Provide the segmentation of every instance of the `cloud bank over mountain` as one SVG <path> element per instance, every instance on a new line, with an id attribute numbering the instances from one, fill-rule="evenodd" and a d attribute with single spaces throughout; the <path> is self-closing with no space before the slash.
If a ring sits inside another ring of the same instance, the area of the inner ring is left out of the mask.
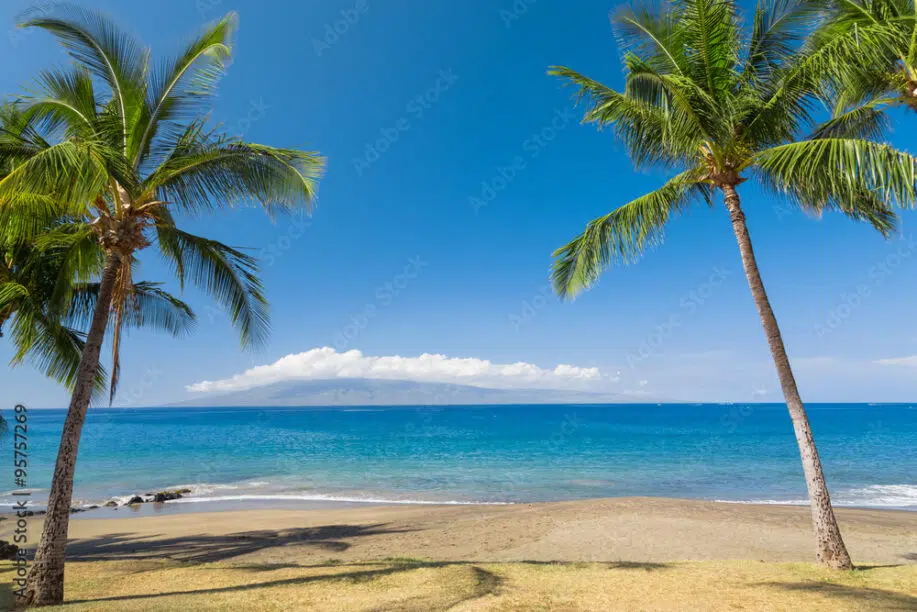
<path id="1" fill-rule="evenodd" d="M 451 358 L 444 355 L 423 354 L 418 357 L 386 356 L 366 356 L 359 350 L 340 352 L 328 346 L 285 356 L 271 364 L 258 366 L 222 380 L 198 382 L 187 386 L 188 391 L 200 393 L 241 391 L 285 381 L 352 379 L 394 380 L 437 383 L 448 383 L 498 389 L 589 389 L 603 377 L 597 368 L 586 368 L 564 364 L 548 369 L 524 362 L 497 364 L 479 358 Z"/>

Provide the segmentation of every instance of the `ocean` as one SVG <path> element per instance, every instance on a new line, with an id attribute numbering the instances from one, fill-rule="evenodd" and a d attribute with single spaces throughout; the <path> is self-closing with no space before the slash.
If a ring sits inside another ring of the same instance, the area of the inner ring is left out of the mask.
<path id="1" fill-rule="evenodd" d="M 165 506 L 178 511 L 254 506 L 298 507 L 326 503 L 515 503 L 623 496 L 657 496 L 751 503 L 807 503 L 802 470 L 791 424 L 784 405 L 679 404 L 675 405 L 563 405 L 329 408 L 225 408 L 91 409 L 83 432 L 75 483 L 75 505 L 97 504 L 164 489 L 189 487 L 193 494 Z M 836 505 L 917 510 L 917 405 L 814 404 L 807 407 L 833 498 Z M 28 485 L 38 506 L 46 499 L 65 410 L 33 410 L 28 413 Z M 13 438 L 7 434 L 3 440 L 7 465 L 0 464 L 0 508 L 14 504 Z"/>

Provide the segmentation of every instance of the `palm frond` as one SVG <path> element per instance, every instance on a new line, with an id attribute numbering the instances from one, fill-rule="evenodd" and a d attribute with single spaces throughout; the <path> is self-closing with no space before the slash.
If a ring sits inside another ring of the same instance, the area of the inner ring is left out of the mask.
<path id="1" fill-rule="evenodd" d="M 917 177 L 917 158 L 886 145 L 860 140 L 837 138 L 825 138 L 785 144 L 756 154 L 754 171 L 764 187 L 791 199 L 802 207 L 817 211 L 828 209 L 839 210 L 854 218 L 868 221 L 886 236 L 894 227 L 893 215 L 881 212 L 896 206 L 912 209 L 917 203 L 915 184 Z"/>
<path id="2" fill-rule="evenodd" d="M 887 97 L 878 97 L 870 100 L 863 104 L 844 111 L 820 125 L 811 136 L 812 139 L 827 138 L 862 139 L 877 141 L 882 139 L 887 135 L 890 125 L 889 119 L 883 109 L 894 103 L 894 99 Z"/>
<path id="3" fill-rule="evenodd" d="M 138 127 L 133 133 L 129 154 L 135 168 L 140 166 L 149 150 L 151 142 L 159 132 L 160 124 L 168 121 L 175 122 L 185 118 L 195 119 L 194 115 L 209 103 L 231 57 L 232 38 L 237 26 L 238 19 L 236 13 L 229 13 L 225 17 L 204 29 L 200 36 L 194 39 L 177 58 L 165 62 L 152 76 L 152 82 Z"/>
<path id="4" fill-rule="evenodd" d="M 626 263 L 633 261 L 641 255 L 645 249 L 660 240 L 664 226 L 672 217 L 698 201 L 710 201 L 710 188 L 693 172 L 685 172 L 674 177 L 661 188 L 630 202 L 612 212 L 589 223 L 584 232 L 568 244 L 554 252 L 555 260 L 552 275 L 553 287 L 560 297 L 571 298 L 592 285 L 604 269 L 618 262 Z"/>
<path id="5" fill-rule="evenodd" d="M 745 78 L 766 79 L 797 52 L 806 38 L 819 24 L 828 2 L 808 0 L 758 0 L 747 55 L 742 72 Z"/>
<path id="6" fill-rule="evenodd" d="M 321 176 L 324 166 L 324 159 L 315 153 L 247 143 L 224 137 L 217 137 L 203 131 L 202 125 L 197 124 L 190 127 L 175 146 L 172 155 L 144 181 L 143 189 L 157 198 L 187 212 L 197 212 L 210 209 L 216 205 L 234 205 L 252 200 L 259 201 L 270 214 L 303 204 L 309 207 L 316 196 L 317 179 Z"/>
<path id="7" fill-rule="evenodd" d="M 122 144 L 126 152 L 129 135 L 138 119 L 146 91 L 149 56 L 149 52 L 127 33 L 102 14 L 71 4 L 58 4 L 51 9 L 37 7 L 26 12 L 19 27 L 35 27 L 43 29 L 53 34 L 76 61 L 91 71 L 94 76 L 107 83 L 112 92 L 112 101 L 122 125 Z"/>
<path id="8" fill-rule="evenodd" d="M 568 84 L 576 87 L 576 103 L 586 106 L 583 122 L 594 123 L 600 128 L 611 125 L 619 139 L 626 147 L 629 155 L 637 166 L 652 165 L 672 166 L 683 161 L 685 156 L 697 151 L 704 140 L 704 129 L 688 102 L 681 98 L 677 83 L 673 83 L 670 75 L 660 75 L 643 63 L 644 69 L 628 81 L 628 93 L 622 94 L 568 68 L 559 66 L 550 67 L 548 74 L 565 79 Z"/>
<path id="9" fill-rule="evenodd" d="M 643 58 L 660 72 L 688 76 L 691 71 L 686 54 L 685 35 L 684 29 L 679 27 L 678 18 L 674 11 L 659 11 L 656 6 L 635 5 L 621 7 L 613 17 L 612 21 L 622 55 L 633 54 Z"/>
<path id="10" fill-rule="evenodd" d="M 703 88 L 706 93 L 714 98 L 722 100 L 731 94 L 739 78 L 738 65 L 738 31 L 735 12 L 735 3 L 728 0 L 682 0 L 679 4 L 681 16 L 681 28 L 684 33 L 684 41 L 691 79 Z"/>
<path id="11" fill-rule="evenodd" d="M 238 329 L 243 347 L 257 347 L 265 341 L 269 330 L 269 318 L 267 301 L 258 274 L 259 268 L 256 260 L 252 257 L 217 241 L 193 235 L 161 222 L 157 227 L 160 250 L 183 284 L 187 280 L 207 292 L 223 307 L 228 311 L 232 324 Z"/>

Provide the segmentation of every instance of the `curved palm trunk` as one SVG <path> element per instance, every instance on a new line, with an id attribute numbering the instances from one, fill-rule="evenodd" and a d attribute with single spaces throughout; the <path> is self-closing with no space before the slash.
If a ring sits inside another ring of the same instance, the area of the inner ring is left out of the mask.
<path id="1" fill-rule="evenodd" d="M 759 272 L 738 194 L 732 185 L 724 185 L 723 189 L 749 286 L 758 309 L 771 351 L 783 393 L 793 425 L 801 456 L 810 502 L 816 539 L 816 557 L 819 562 L 835 569 L 852 569 L 853 565 L 842 538 L 832 507 L 828 490 L 810 426 L 788 358 L 776 318 L 770 304 Z"/>
<path id="2" fill-rule="evenodd" d="M 118 254 L 109 254 L 102 274 L 100 290 L 91 325 L 81 358 L 70 405 L 64 425 L 55 467 L 42 534 L 27 581 L 25 604 L 37 606 L 62 604 L 64 594 L 64 565 L 75 469 L 81 432 L 93 391 L 108 319 L 113 291 L 121 260 Z"/>

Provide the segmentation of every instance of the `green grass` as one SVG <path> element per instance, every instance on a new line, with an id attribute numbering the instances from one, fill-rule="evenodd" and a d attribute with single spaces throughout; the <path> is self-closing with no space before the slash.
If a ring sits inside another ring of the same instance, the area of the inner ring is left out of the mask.
<path id="1" fill-rule="evenodd" d="M 269 611 L 292 610 L 367 611 L 407 611 L 640 610 L 790 610 L 794 611 L 917 610 L 917 564 L 869 567 L 850 572 L 835 572 L 807 564 L 779 564 L 748 561 L 656 563 L 501 563 L 445 562 L 400 558 L 347 564 L 335 559 L 316 565 L 229 563 L 190 564 L 165 560 L 76 562 L 68 564 L 66 589 L 68 605 L 50 610 L 85 611 Z M 0 564 L 0 610 L 12 606 L 10 563 Z"/>

